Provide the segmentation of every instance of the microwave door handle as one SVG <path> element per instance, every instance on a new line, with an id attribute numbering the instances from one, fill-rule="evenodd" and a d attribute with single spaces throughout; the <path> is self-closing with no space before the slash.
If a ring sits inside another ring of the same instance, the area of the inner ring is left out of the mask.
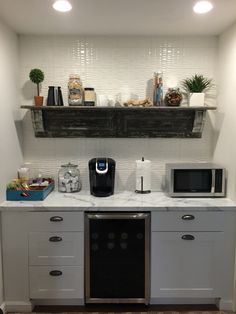
<path id="1" fill-rule="evenodd" d="M 211 193 L 214 194 L 215 192 L 215 169 L 212 169 L 212 178 Z"/>

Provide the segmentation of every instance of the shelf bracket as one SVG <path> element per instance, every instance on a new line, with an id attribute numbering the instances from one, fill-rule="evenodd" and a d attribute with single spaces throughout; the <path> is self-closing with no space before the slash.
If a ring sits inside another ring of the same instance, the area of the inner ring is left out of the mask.
<path id="1" fill-rule="evenodd" d="M 35 133 L 36 134 L 40 132 L 44 132 L 45 131 L 44 127 L 43 116 L 43 111 L 41 110 L 31 110 L 31 114 L 32 122 Z"/>
<path id="2" fill-rule="evenodd" d="M 206 118 L 206 111 L 200 110 L 196 110 L 195 112 L 195 116 L 193 126 L 192 133 L 202 133 L 204 126 Z"/>

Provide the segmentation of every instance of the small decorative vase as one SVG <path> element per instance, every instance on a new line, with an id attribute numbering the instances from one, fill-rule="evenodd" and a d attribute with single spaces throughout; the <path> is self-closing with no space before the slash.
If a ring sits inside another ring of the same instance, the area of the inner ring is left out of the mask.
<path id="1" fill-rule="evenodd" d="M 204 106 L 205 93 L 190 93 L 189 96 L 188 101 L 190 102 L 188 102 L 190 107 L 195 107 Z"/>
<path id="2" fill-rule="evenodd" d="M 35 104 L 35 106 L 43 106 L 43 102 L 44 98 L 43 96 L 34 96 Z"/>
<path id="3" fill-rule="evenodd" d="M 164 98 L 165 104 L 167 106 L 180 106 L 180 105 L 182 101 L 183 97 L 179 89 L 180 88 L 169 88 L 165 96 L 165 100 Z"/>

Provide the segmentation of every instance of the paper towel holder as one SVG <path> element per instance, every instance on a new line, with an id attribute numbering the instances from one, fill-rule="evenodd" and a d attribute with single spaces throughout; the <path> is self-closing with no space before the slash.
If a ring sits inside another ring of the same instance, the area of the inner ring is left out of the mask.
<path id="1" fill-rule="evenodd" d="M 151 193 L 151 190 L 143 190 L 143 176 L 139 177 L 141 178 L 141 190 L 137 190 L 136 188 L 135 193 L 142 194 L 147 194 Z M 142 157 L 142 161 L 144 161 L 144 157 Z"/>
<path id="2" fill-rule="evenodd" d="M 135 190 L 135 193 L 144 194 L 152 193 L 151 192 L 151 190 L 143 190 L 143 176 L 141 176 L 141 190 Z"/>

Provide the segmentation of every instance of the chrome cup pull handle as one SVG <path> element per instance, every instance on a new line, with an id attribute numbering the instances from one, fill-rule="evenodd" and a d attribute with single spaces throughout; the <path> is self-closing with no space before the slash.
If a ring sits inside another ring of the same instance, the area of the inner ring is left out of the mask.
<path id="1" fill-rule="evenodd" d="M 181 237 L 183 240 L 193 240 L 196 238 L 194 236 L 189 234 L 186 234 Z"/>
<path id="2" fill-rule="evenodd" d="M 63 221 L 63 217 L 59 216 L 52 216 L 50 219 L 51 222 L 62 222 Z"/>
<path id="3" fill-rule="evenodd" d="M 53 270 L 49 272 L 49 275 L 54 277 L 59 276 L 63 275 L 62 274 L 62 271 L 58 270 Z"/>
<path id="4" fill-rule="evenodd" d="M 182 220 L 186 220 L 184 221 L 188 220 L 186 221 L 193 220 L 195 219 L 195 217 L 196 216 L 187 214 L 182 216 Z"/>
<path id="5" fill-rule="evenodd" d="M 49 241 L 52 242 L 61 242 L 62 241 L 62 237 L 57 236 L 53 236 L 49 238 Z"/>

